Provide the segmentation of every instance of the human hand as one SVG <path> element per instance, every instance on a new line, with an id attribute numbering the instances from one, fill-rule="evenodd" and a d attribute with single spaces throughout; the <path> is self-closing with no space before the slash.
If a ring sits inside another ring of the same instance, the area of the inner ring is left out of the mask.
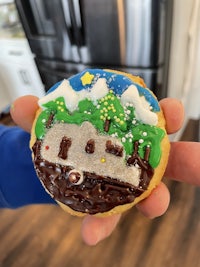
<path id="1" fill-rule="evenodd" d="M 185 181 L 197 184 L 200 184 L 200 179 L 197 179 L 200 167 L 197 164 L 197 154 L 200 149 L 199 144 L 183 142 L 178 142 L 176 143 L 172 143 L 169 163 L 166 172 L 166 176 L 174 179 L 176 178 L 181 181 Z M 121 215 L 115 215 L 103 218 L 98 218 L 88 215 L 83 219 L 82 228 L 82 237 L 85 242 L 90 245 L 94 245 L 111 234 L 120 219 Z M 149 197 L 138 204 L 137 207 L 144 215 L 150 218 L 158 217 L 164 213 L 168 207 L 170 199 L 170 195 L 166 186 L 161 182 L 153 191 Z M 26 96 L 18 99 L 14 102 L 11 111 L 12 118 L 20 127 L 29 132 L 30 132 L 35 115 L 35 113 L 38 108 L 38 103 L 37 105 L 38 98 L 33 96 Z M 160 103 L 166 118 L 167 130 L 168 134 L 175 133 L 182 125 L 184 114 L 183 107 L 181 103 L 174 99 L 163 99 Z M 193 157 L 188 160 L 188 151 L 192 151 Z M 195 165 L 191 170 L 190 164 Z M 182 170 L 184 165 L 184 171 Z"/>

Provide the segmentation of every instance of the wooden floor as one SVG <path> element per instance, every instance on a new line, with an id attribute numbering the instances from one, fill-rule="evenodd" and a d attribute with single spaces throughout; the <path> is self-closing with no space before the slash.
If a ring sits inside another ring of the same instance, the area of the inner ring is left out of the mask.
<path id="1" fill-rule="evenodd" d="M 118 267 L 200 267 L 200 261 L 200 188 L 175 182 L 167 181 L 171 194 L 171 203 L 169 209 L 165 215 L 159 218 L 153 220 L 145 219 L 135 208 L 125 214 L 112 235 L 95 247 L 88 247 L 81 240 L 80 233 L 81 219 L 69 215 L 62 211 L 59 207 L 48 205 L 39 205 L 24 207 L 17 210 L 12 210 L 4 209 L 0 210 L 0 267 L 55 267 L 108 267 L 106 266 Z M 197 138 L 196 131 L 196 122 L 192 122 L 189 128 L 185 133 L 186 139 L 193 140 Z"/>

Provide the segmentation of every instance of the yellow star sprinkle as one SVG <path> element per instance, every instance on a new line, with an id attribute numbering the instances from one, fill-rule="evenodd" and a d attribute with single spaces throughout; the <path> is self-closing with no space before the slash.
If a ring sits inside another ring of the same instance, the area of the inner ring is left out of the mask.
<path id="1" fill-rule="evenodd" d="M 88 84 L 88 85 L 91 84 L 94 77 L 94 75 L 89 73 L 90 72 L 86 72 L 81 78 L 82 84 L 84 86 Z"/>

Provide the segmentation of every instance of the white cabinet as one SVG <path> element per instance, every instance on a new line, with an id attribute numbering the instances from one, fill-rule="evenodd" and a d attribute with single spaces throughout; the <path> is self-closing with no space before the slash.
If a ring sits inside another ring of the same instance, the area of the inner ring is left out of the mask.
<path id="1" fill-rule="evenodd" d="M 0 0 L 0 110 L 7 105 L 17 98 L 23 95 L 30 94 L 40 97 L 44 95 L 44 87 L 34 61 L 34 56 L 31 52 L 29 45 L 25 37 L 25 35 L 19 19 L 18 13 L 15 4 L 14 0 Z"/>
<path id="2" fill-rule="evenodd" d="M 44 95 L 44 87 L 35 64 L 33 55 L 30 50 L 29 46 L 26 39 L 12 40 L 7 40 L 3 39 L 5 40 L 0 40 L 0 51 L 1 49 L 0 58 L 0 82 L 2 82 L 3 86 L 0 86 L 0 95 L 7 94 L 9 97 L 10 102 L 23 95 L 31 94 L 40 97 Z"/>
<path id="3" fill-rule="evenodd" d="M 1 111 L 2 110 L 10 104 L 10 98 L 7 93 L 5 89 L 4 91 L 5 87 L 4 83 L 1 77 L 0 75 L 0 113 Z"/>

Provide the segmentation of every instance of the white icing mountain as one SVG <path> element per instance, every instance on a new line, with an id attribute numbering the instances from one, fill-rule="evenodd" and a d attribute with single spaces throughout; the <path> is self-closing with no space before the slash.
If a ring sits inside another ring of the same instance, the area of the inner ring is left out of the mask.
<path id="1" fill-rule="evenodd" d="M 41 107 L 46 103 L 54 100 L 59 97 L 63 97 L 67 108 L 71 113 L 77 109 L 79 101 L 84 100 L 82 99 L 88 98 L 95 102 L 103 97 L 108 94 L 109 90 L 105 78 L 99 78 L 92 88 L 89 90 L 74 91 L 68 80 L 64 80 L 54 91 L 48 94 L 42 98 L 38 102 Z M 146 124 L 153 125 L 157 125 L 158 119 L 157 114 L 151 111 L 151 107 L 144 97 L 139 95 L 136 85 L 130 85 L 127 89 L 121 96 L 121 102 L 124 107 L 128 103 L 132 104 L 135 109 L 136 118 Z"/>

